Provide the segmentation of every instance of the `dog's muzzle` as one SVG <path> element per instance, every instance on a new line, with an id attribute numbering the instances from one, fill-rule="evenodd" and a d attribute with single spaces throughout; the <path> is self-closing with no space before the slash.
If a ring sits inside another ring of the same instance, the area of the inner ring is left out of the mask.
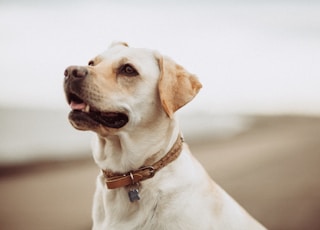
<path id="1" fill-rule="evenodd" d="M 89 129 L 101 125 L 105 126 L 109 128 L 114 128 L 118 129 L 126 125 L 129 120 L 128 116 L 125 113 L 116 111 L 102 111 L 95 108 L 94 104 L 90 98 L 90 92 L 83 90 L 84 86 L 86 83 L 85 79 L 90 76 L 87 68 L 79 66 L 70 66 L 65 70 L 64 75 L 65 76 L 64 83 L 64 89 L 67 101 L 70 106 L 72 110 L 69 115 L 69 119 L 71 123 L 75 128 L 80 129 Z"/>

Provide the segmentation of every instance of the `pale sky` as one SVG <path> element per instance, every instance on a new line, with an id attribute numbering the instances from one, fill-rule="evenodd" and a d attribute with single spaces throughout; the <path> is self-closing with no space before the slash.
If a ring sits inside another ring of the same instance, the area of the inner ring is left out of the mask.
<path id="1" fill-rule="evenodd" d="M 177 3 L 155 4 L 135 4 L 125 1 L 77 1 L 41 4 L 36 1 L 32 4 L 12 3 L 0 2 L 0 82 L 0 106 L 38 107 L 67 109 L 62 89 L 63 71 L 69 65 L 86 65 L 89 59 L 105 49 L 112 41 L 119 40 L 128 42 L 130 46 L 155 49 L 171 57 L 199 77 L 204 86 L 196 100 L 186 110 L 219 113 L 295 113 L 320 114 L 320 4 L 295 1 L 265 2 L 254 4 L 250 1 L 240 4 L 230 3 L 222 4 L 217 1 L 210 3 L 195 2 L 188 4 Z"/>

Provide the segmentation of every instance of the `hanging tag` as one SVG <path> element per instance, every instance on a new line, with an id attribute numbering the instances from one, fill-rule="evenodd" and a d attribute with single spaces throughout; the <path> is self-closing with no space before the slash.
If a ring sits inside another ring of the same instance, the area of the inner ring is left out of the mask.
<path id="1" fill-rule="evenodd" d="M 139 183 L 135 183 L 134 178 L 134 176 L 132 172 L 130 172 L 130 175 L 129 173 L 132 183 L 129 187 L 128 195 L 129 197 L 130 202 L 134 202 L 138 200 L 140 200 L 139 191 Z"/>
<path id="2" fill-rule="evenodd" d="M 138 200 L 140 200 L 139 192 L 138 188 L 130 188 L 128 192 L 128 194 L 130 202 L 134 202 Z"/>

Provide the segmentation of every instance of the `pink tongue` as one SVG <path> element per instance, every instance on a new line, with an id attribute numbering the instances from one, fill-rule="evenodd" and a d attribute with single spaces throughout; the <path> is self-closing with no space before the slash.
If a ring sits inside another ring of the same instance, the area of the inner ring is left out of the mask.
<path id="1" fill-rule="evenodd" d="M 77 103 L 73 101 L 71 101 L 70 106 L 72 110 L 80 110 L 85 109 L 86 105 L 85 103 Z"/>

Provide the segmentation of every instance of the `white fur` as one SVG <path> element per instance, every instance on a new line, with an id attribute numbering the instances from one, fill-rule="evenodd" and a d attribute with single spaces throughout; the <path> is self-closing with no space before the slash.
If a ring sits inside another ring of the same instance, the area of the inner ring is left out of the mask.
<path id="1" fill-rule="evenodd" d="M 266 229 L 255 220 L 222 189 L 211 179 L 203 168 L 191 154 L 186 144 L 183 144 L 183 149 L 180 156 L 176 160 L 157 172 L 153 178 L 143 181 L 140 187 L 140 200 L 132 203 L 128 200 L 128 188 L 121 188 L 110 190 L 106 187 L 105 179 L 102 173 L 98 176 L 93 206 L 93 230 L 127 230 L 131 229 L 142 230 L 192 230 L 196 229 L 205 230 L 209 229 L 234 230 Z M 113 45 L 108 51 L 99 56 L 100 64 L 91 69 L 95 77 L 93 81 L 99 81 L 99 92 L 103 95 L 104 101 L 97 103 L 103 109 L 117 109 L 126 112 L 129 116 L 129 124 L 117 130 L 102 127 L 97 131 L 97 136 L 93 143 L 93 156 L 99 168 L 111 170 L 115 172 L 126 172 L 141 167 L 148 158 L 155 155 L 157 160 L 164 156 L 170 149 L 174 143 L 180 131 L 176 120 L 169 118 L 162 108 L 157 87 L 160 70 L 153 51 L 131 48 L 120 45 Z M 108 68 L 112 68 L 118 60 L 125 57 L 134 63 L 140 74 L 136 79 L 129 79 L 125 78 L 117 79 L 120 88 L 108 88 L 109 82 L 113 80 L 107 76 Z M 104 76 L 99 80 L 101 72 Z"/>

